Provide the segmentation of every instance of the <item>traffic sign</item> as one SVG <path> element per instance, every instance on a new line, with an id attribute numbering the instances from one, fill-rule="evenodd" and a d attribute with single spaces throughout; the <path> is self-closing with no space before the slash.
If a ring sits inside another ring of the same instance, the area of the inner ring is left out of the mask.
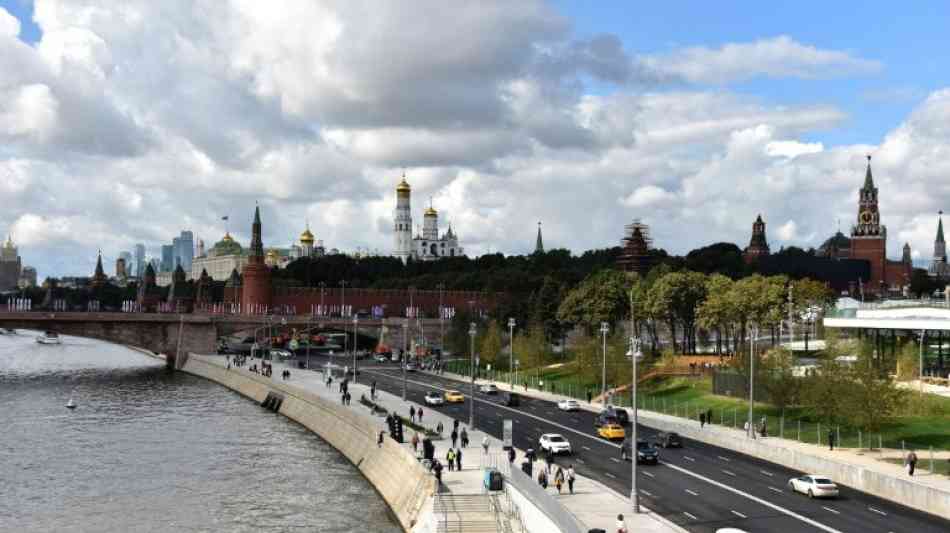
<path id="1" fill-rule="evenodd" d="M 509 448 L 513 446 L 513 423 L 511 419 L 505 419 L 503 422 L 503 445 L 505 448 Z"/>

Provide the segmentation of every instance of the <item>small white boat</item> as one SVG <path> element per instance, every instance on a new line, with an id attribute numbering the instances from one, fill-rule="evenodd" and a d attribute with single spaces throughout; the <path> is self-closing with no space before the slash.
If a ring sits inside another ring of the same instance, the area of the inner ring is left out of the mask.
<path id="1" fill-rule="evenodd" d="M 68 409 L 75 409 L 77 406 L 75 402 L 73 400 L 71 396 L 65 406 Z"/>
<path id="2" fill-rule="evenodd" d="M 61 340 L 57 333 L 50 331 L 48 331 L 43 334 L 37 337 L 35 342 L 42 344 L 61 344 Z"/>

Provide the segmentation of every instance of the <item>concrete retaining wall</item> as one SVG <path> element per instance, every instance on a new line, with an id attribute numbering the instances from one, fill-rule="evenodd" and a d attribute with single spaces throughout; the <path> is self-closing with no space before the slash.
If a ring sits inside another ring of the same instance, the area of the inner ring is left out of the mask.
<path id="1" fill-rule="evenodd" d="M 270 391 L 285 395 L 278 412 L 308 428 L 325 440 L 351 461 L 377 490 L 397 517 L 404 530 L 409 531 L 419 519 L 420 512 L 427 499 L 435 493 L 435 481 L 408 451 L 390 439 L 385 439 L 381 448 L 377 446 L 377 429 L 372 420 L 296 387 L 238 369 L 229 370 L 201 356 L 190 354 L 182 370 L 221 384 L 259 403 L 265 399 Z"/>
<path id="2" fill-rule="evenodd" d="M 652 413 L 640 410 L 638 416 L 640 423 L 652 428 L 668 431 L 675 431 L 688 438 L 729 449 L 800 471 L 827 475 L 837 482 L 852 488 L 922 511 L 946 518 L 950 517 L 950 493 L 909 480 L 895 477 L 861 467 L 816 456 L 791 448 L 784 447 L 773 438 L 766 443 L 748 439 L 740 432 L 724 432 L 719 428 L 700 430 L 697 422 L 680 421 L 672 417 Z"/>

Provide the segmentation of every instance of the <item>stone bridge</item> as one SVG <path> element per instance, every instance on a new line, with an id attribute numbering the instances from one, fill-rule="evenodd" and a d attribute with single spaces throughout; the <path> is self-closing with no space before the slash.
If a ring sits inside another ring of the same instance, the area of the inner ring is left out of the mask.
<path id="1" fill-rule="evenodd" d="M 308 327 L 335 328 L 345 331 L 353 331 L 353 322 L 351 318 L 329 317 L 310 317 L 306 315 L 274 316 L 147 313 L 32 312 L 0 312 L 0 327 L 55 332 L 60 334 L 89 338 L 141 348 L 165 355 L 169 368 L 180 368 L 181 364 L 176 364 L 176 354 L 199 353 L 214 353 L 218 338 L 245 331 L 250 332 L 256 329 L 268 326 L 304 329 Z M 359 319 L 358 326 L 361 336 L 386 324 L 400 339 L 405 318 Z M 439 319 L 422 319 L 422 325 L 428 335 L 439 330 Z M 410 324 L 418 324 L 414 318 Z"/>

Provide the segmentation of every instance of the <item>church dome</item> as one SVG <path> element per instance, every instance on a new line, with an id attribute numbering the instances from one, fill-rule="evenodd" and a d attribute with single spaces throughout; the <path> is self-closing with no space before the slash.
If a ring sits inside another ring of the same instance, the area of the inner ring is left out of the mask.
<path id="1" fill-rule="evenodd" d="M 300 242 L 303 244 L 313 244 L 315 240 L 314 235 L 310 231 L 308 227 L 304 232 L 301 233 L 300 238 Z"/>
<path id="2" fill-rule="evenodd" d="M 411 192 L 411 188 L 406 180 L 404 175 L 401 181 L 397 186 L 396 192 L 399 193 L 407 194 Z"/>
<path id="3" fill-rule="evenodd" d="M 274 249 L 269 249 L 266 254 L 268 259 L 275 259 L 279 257 L 279 253 Z"/>
<path id="4" fill-rule="evenodd" d="M 431 206 L 425 210 L 424 215 L 424 216 L 429 217 L 433 217 L 437 216 L 437 211 Z"/>
<path id="5" fill-rule="evenodd" d="M 227 232 L 222 239 L 213 246 L 212 250 L 214 256 L 234 255 L 238 255 L 242 254 L 243 250 L 240 244 L 233 239 Z"/>

